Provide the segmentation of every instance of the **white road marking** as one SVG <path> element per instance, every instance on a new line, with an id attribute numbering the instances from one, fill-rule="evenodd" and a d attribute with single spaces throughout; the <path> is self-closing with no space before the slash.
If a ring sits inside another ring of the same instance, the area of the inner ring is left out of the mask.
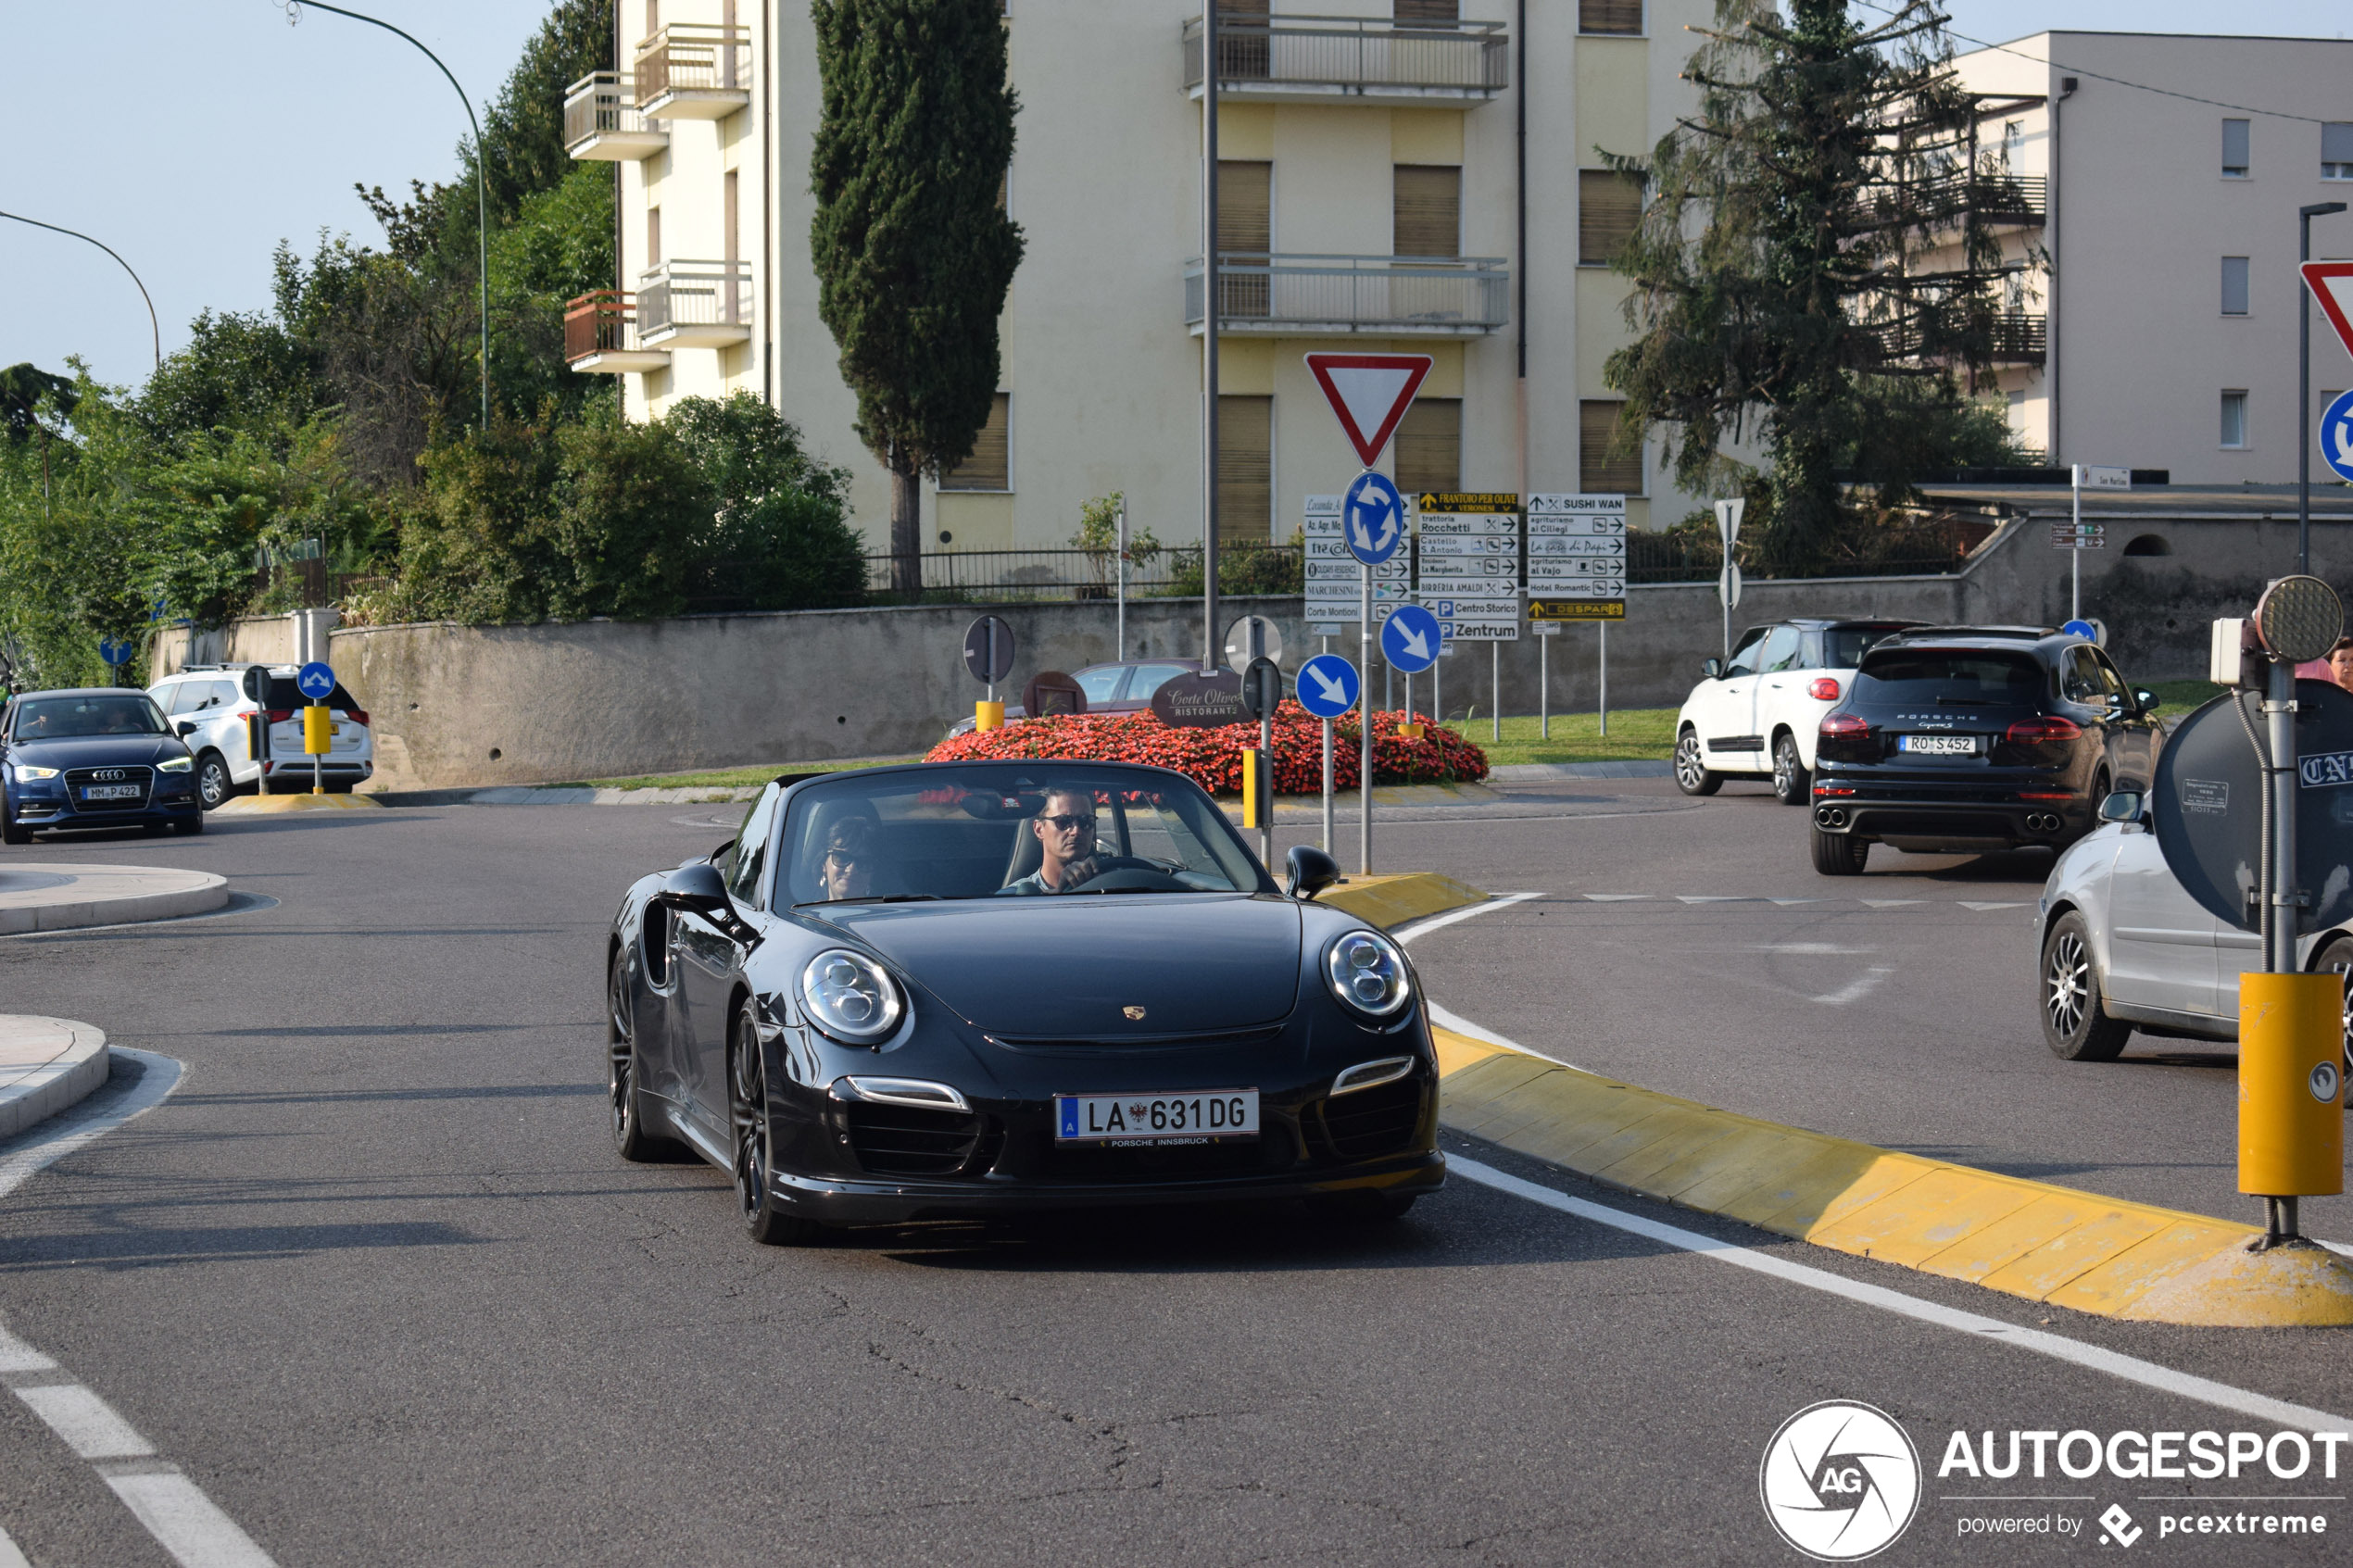
<path id="1" fill-rule="evenodd" d="M 1874 952 L 1874 948 L 1842 946 L 1838 944 L 1809 942 L 1754 944 L 1754 950 L 1770 952 L 1807 955 L 1857 956 Z"/>
<path id="2" fill-rule="evenodd" d="M 1740 901 L 1760 901 L 1749 896 L 1676 896 L 1677 901 L 1688 904 L 1704 904 Z"/>
<path id="3" fill-rule="evenodd" d="M 1424 1004 L 1432 1022 L 1441 1027 L 1498 1047 L 1535 1057 L 1565 1066 L 1575 1066 L 1563 1059 L 1530 1048 L 1451 1012 L 1426 997 Z M 1540 891 L 1502 895 L 1484 902 L 1407 924 L 1393 933 L 1400 943 L 1410 943 L 1417 937 L 1455 922 L 1513 904 L 1545 896 Z"/>
<path id="4" fill-rule="evenodd" d="M 1392 933 L 1400 942 L 1407 942 L 1426 934 L 1478 915 L 1544 896 L 1541 892 L 1521 892 L 1493 896 L 1483 902 L 1410 922 Z"/>
<path id="5" fill-rule="evenodd" d="M 1768 900 L 1777 906 L 1783 907 L 1796 906 L 1826 901 L 1821 899 L 1808 898 L 1777 898 Z"/>
<path id="6" fill-rule="evenodd" d="M 1588 893 L 1580 896 L 1591 901 L 1601 902 L 1633 901 L 1648 899 L 1651 896 L 1639 894 L 1601 894 Z"/>
<path id="7" fill-rule="evenodd" d="M 1961 900 L 1960 907 L 1980 911 L 2024 908 L 2029 906 L 2024 902 L 1994 902 Z"/>
<path id="8" fill-rule="evenodd" d="M 1860 900 L 1866 907 L 1880 909 L 1919 904 L 1926 901 L 1919 899 L 1864 899 Z"/>
<path id="9" fill-rule="evenodd" d="M 1873 966 L 1862 973 L 1857 975 L 1845 985 L 1831 993 L 1807 998 L 1821 1005 L 1843 1006 L 1861 998 L 1876 989 L 1894 970 L 1892 966 Z"/>
<path id="10" fill-rule="evenodd" d="M 80 1457 L 89 1461 L 138 1521 L 182 1568 L 276 1568 L 272 1560 L 177 1466 L 157 1457 L 156 1448 L 97 1393 L 68 1377 L 56 1361 L 0 1325 L 0 1370 L 18 1399 Z M 172 1092 L 184 1076 L 183 1064 L 170 1057 L 112 1046 L 109 1050 L 138 1061 L 145 1070 L 138 1085 L 96 1110 L 75 1107 L 34 1129 L 0 1156 L 0 1197 L 6 1197 L 41 1170 L 152 1109 Z M 26 1560 L 0 1531 L 0 1568 L 15 1568 Z"/>
<path id="11" fill-rule="evenodd" d="M 4 1529 L 0 1529 L 0 1568 L 31 1568 L 30 1562 Z"/>
<path id="12" fill-rule="evenodd" d="M 1564 1059 L 1533 1049 L 1465 1019 L 1432 1002 L 1426 1002 L 1432 1022 L 1446 1029 L 1503 1049 L 1538 1058 L 1582 1072 L 1587 1071 Z"/>
<path id="13" fill-rule="evenodd" d="M 2304 1432 L 2353 1432 L 2353 1421 L 2312 1408 L 2297 1405 L 2056 1335 L 1906 1296 L 1902 1293 L 1755 1250 L 1751 1248 L 1569 1196 L 1465 1157 L 1449 1155 L 1448 1172 L 1557 1211 L 1848 1300 L 1955 1331 L 2009 1345 L 2146 1387 Z"/>

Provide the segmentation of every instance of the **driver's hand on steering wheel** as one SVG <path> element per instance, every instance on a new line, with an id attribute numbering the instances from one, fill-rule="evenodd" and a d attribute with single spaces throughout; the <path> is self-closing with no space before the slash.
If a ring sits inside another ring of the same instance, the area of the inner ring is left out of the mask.
<path id="1" fill-rule="evenodd" d="M 1101 875 L 1107 868 L 1102 862 L 1106 858 L 1099 853 L 1067 862 L 1063 868 L 1061 884 L 1065 889 L 1080 885 Z"/>

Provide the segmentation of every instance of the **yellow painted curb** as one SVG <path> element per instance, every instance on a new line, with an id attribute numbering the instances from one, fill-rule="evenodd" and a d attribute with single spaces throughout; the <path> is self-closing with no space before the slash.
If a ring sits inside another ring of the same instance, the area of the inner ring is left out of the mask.
<path id="1" fill-rule="evenodd" d="M 1820 1246 L 2102 1316 L 2193 1325 L 2262 1327 L 2353 1324 L 2353 1265 L 2318 1248 L 2248 1253 L 2256 1228 L 1934 1160 L 1743 1116 L 1630 1085 L 1432 1027 L 1442 1079 L 1441 1120 L 1451 1128 L 1549 1161 L 1634 1194 L 1730 1218 Z"/>
<path id="2" fill-rule="evenodd" d="M 1317 902 L 1353 913 L 1377 925 L 1387 928 L 1487 900 L 1487 895 L 1441 874 L 1429 872 L 1408 872 L 1351 877 L 1317 896 Z"/>
<path id="3" fill-rule="evenodd" d="M 353 794 L 329 794 L 312 795 L 306 792 L 296 794 L 273 794 L 267 796 L 241 796 L 216 808 L 214 814 L 230 813 L 233 814 L 317 809 L 384 809 L 382 802 L 370 797 Z"/>

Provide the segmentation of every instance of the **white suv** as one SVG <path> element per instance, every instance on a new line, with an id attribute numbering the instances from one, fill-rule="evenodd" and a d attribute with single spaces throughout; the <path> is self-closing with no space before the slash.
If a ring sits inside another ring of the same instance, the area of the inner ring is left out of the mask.
<path id="1" fill-rule="evenodd" d="M 305 793 L 312 786 L 313 761 L 304 750 L 301 709 L 308 704 L 295 684 L 296 666 L 197 665 L 157 682 L 147 691 L 195 756 L 197 790 L 206 809 L 219 808 L 242 787 L 266 781 L 275 793 Z M 319 778 L 325 790 L 344 794 L 372 774 L 372 743 L 369 715 L 338 683 L 327 700 L 332 713 L 331 750 L 320 759 Z M 258 757 L 255 751 L 257 714 L 266 715 Z"/>
<path id="2" fill-rule="evenodd" d="M 1842 699 L 1863 652 L 1881 639 L 1917 621 L 1801 619 L 1745 629 L 1727 661 L 1710 658 L 1703 663 L 1703 680 L 1688 696 L 1678 716 L 1673 767 L 1678 786 L 1687 795 L 1713 795 L 1727 778 L 1769 779 L 1782 804 L 1807 805 L 1819 723 Z"/>

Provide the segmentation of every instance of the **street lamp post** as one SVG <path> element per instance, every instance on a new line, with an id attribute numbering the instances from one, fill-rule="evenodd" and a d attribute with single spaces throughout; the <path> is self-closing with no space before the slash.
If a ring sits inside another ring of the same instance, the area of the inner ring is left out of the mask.
<path id="1" fill-rule="evenodd" d="M 79 232 L 1 210 L 0 218 L 5 218 L 80 239 L 95 245 L 115 259 L 130 276 L 141 293 L 150 317 L 156 368 L 160 369 L 159 324 L 151 299 L 142 281 L 122 257 L 102 242 Z"/>
<path id="2" fill-rule="evenodd" d="M 2312 444 L 2309 417 L 2309 290 L 2300 276 L 2297 282 L 2299 359 L 2296 440 L 2298 458 L 2298 540 L 2297 573 L 2309 573 L 2309 456 Z M 2346 212 L 2346 202 L 2326 202 L 2299 207 L 2299 261 L 2310 260 L 2310 223 L 2314 217 Z"/>
<path id="3" fill-rule="evenodd" d="M 481 397 L 482 401 L 482 429 L 486 433 L 490 422 L 489 321 L 487 285 L 487 257 L 486 186 L 484 166 L 487 154 L 472 104 L 452 72 L 430 49 L 407 31 L 381 19 L 317 0 L 287 0 L 287 14 L 290 25 L 298 22 L 302 6 L 308 6 L 373 25 L 396 34 L 419 49 L 442 71 L 459 95 L 472 126 L 478 207 Z"/>

